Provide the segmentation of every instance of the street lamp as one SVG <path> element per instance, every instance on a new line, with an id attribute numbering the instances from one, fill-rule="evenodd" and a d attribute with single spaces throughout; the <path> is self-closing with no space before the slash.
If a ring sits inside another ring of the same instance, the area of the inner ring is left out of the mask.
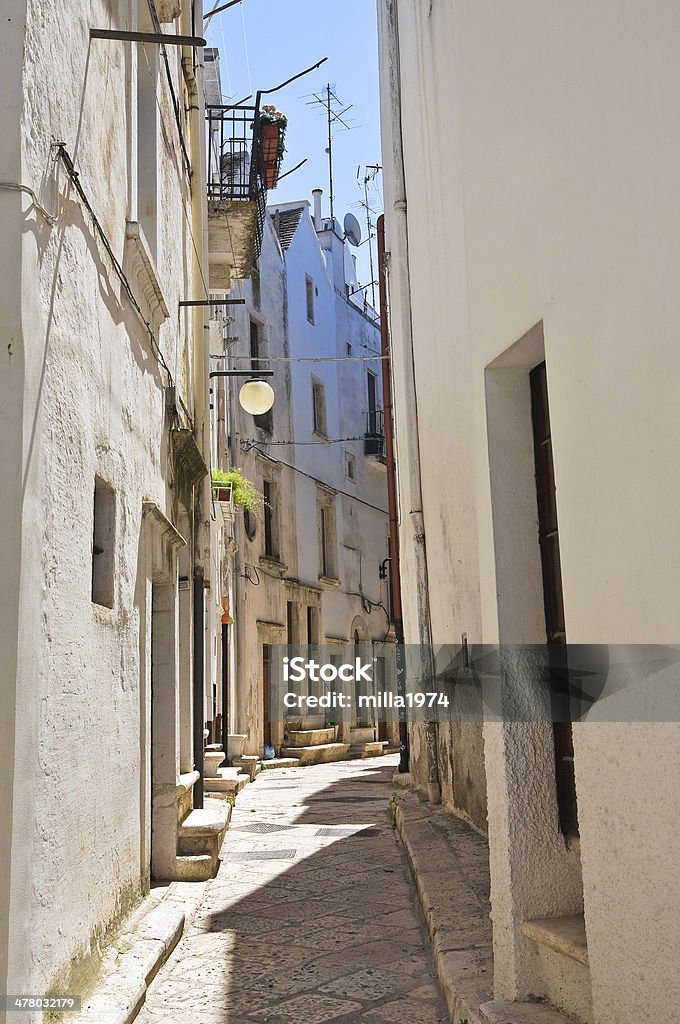
<path id="1" fill-rule="evenodd" d="M 274 404 L 275 394 L 270 384 L 260 378 L 273 376 L 273 370 L 258 370 L 256 376 L 252 377 L 253 371 L 233 370 L 224 370 L 220 371 L 211 371 L 209 375 L 211 379 L 215 377 L 244 377 L 251 376 L 251 378 L 242 385 L 239 392 L 239 403 L 245 411 L 253 415 L 262 415 L 269 411 Z"/>

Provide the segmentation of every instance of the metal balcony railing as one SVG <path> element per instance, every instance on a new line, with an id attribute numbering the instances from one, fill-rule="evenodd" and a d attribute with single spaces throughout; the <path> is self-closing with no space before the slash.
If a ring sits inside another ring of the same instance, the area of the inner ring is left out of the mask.
<path id="1" fill-rule="evenodd" d="M 208 199 L 214 201 L 251 202 L 255 207 L 256 221 L 255 260 L 260 254 L 266 210 L 266 199 L 267 193 L 260 127 L 259 104 L 255 106 L 206 105 L 207 135 Z"/>
<path id="2" fill-rule="evenodd" d="M 384 457 L 385 453 L 384 424 L 384 414 L 382 409 L 369 410 L 366 414 L 366 427 L 364 437 L 364 454 Z"/>

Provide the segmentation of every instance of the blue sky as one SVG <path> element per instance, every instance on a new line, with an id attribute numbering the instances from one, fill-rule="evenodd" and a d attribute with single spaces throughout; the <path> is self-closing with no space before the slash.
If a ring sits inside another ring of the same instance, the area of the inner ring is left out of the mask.
<path id="1" fill-rule="evenodd" d="M 329 216 L 326 114 L 322 108 L 307 106 L 311 93 L 320 94 L 329 81 L 346 107 L 353 104 L 346 116 L 353 129 L 334 132 L 334 172 L 335 214 L 341 223 L 346 212 L 352 212 L 360 222 L 364 239 L 366 235 L 365 211 L 357 203 L 364 198 L 363 185 L 357 186 L 357 167 L 363 179 L 365 165 L 380 163 L 379 110 L 376 25 L 374 0 L 245 0 L 212 19 L 206 33 L 208 44 L 219 48 L 223 91 L 234 102 L 259 89 L 271 88 L 326 56 L 328 60 L 322 67 L 264 100 L 274 104 L 289 117 L 283 174 L 306 157 L 308 162 L 270 193 L 270 201 L 286 202 L 311 197 L 312 188 L 323 187 L 323 214 Z M 368 248 L 364 243 L 357 251 L 361 283 L 369 283 Z M 377 186 L 369 189 L 369 203 L 375 210 L 382 211 L 382 179 L 378 175 Z M 204 0 L 204 10 L 208 12 L 216 0 Z"/>

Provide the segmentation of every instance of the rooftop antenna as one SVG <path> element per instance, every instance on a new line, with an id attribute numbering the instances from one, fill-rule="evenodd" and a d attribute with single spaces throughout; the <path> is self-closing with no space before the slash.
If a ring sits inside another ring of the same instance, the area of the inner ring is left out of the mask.
<path id="1" fill-rule="evenodd" d="M 330 216 L 334 223 L 334 196 L 333 173 L 333 126 L 338 124 L 347 130 L 352 130 L 353 126 L 347 123 L 345 116 L 353 105 L 344 106 L 335 91 L 335 86 L 328 83 L 321 93 L 313 93 L 307 104 L 311 106 L 320 106 L 326 111 L 328 134 L 328 146 L 326 150 L 328 156 L 329 178 Z"/>
<path id="2" fill-rule="evenodd" d="M 366 240 L 369 246 L 369 257 L 371 284 L 371 304 L 373 309 L 375 309 L 375 279 L 373 257 L 373 250 L 372 239 L 375 237 L 373 231 L 374 226 L 370 216 L 377 213 L 370 205 L 368 197 L 368 186 L 377 176 L 382 167 L 377 164 L 366 164 L 365 171 L 363 179 L 364 201 L 359 203 L 364 209 L 366 214 L 367 234 Z M 360 173 L 360 166 L 357 171 L 357 182 L 359 181 Z"/>

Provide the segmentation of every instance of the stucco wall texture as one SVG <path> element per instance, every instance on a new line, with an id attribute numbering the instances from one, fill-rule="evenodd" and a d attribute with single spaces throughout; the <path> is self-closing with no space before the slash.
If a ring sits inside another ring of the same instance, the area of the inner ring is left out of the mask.
<path id="1" fill-rule="evenodd" d="M 406 215 L 423 501 L 433 635 L 439 641 L 536 642 L 526 581 L 535 578 L 535 563 L 512 519 L 513 502 L 524 502 L 521 475 L 531 443 L 495 385 L 512 386 L 512 346 L 542 322 L 543 349 L 531 363 L 520 345 L 515 366 L 527 371 L 545 356 L 548 377 L 567 634 L 569 643 L 674 643 L 677 639 L 680 548 L 677 542 L 678 322 L 674 301 L 680 232 L 677 192 L 680 146 L 675 114 L 680 75 L 676 54 L 680 33 L 680 10 L 668 0 L 651 3 L 514 3 L 389 0 L 379 3 L 387 248 L 391 251 L 391 288 L 406 613 L 412 625 L 418 621 L 409 459 L 404 444 L 408 381 L 406 292 L 394 267 L 407 253 L 395 250 L 401 218 Z M 581 837 L 582 892 L 588 941 L 595 1024 L 641 1018 L 670 1024 L 677 1019 L 680 885 L 677 863 L 679 725 L 591 723 L 575 727 L 575 761 Z M 523 915 L 564 913 L 578 904 L 580 880 L 555 844 L 554 800 L 526 801 L 526 776 L 512 762 L 518 739 L 493 727 L 485 734 L 497 991 L 509 997 L 526 994 L 528 962 L 516 931 Z M 402 117 L 399 127 L 391 107 L 398 72 L 389 60 L 388 35 L 398 13 Z M 408 204 L 405 215 L 394 162 L 402 139 Z M 534 840 L 532 892 L 521 895 L 527 841 Z M 537 764 L 549 765 L 539 746 L 522 757 L 532 789 Z M 509 463 L 498 456 L 505 432 Z"/>
<path id="2" fill-rule="evenodd" d="M 7 992 L 43 992 L 85 966 L 108 930 L 148 887 L 148 867 L 141 853 L 148 824 L 139 785 L 147 752 L 142 742 L 144 652 L 139 642 L 146 597 L 144 553 L 140 546 L 143 499 L 170 509 L 164 392 L 167 381 L 137 313 L 132 309 L 88 215 L 51 146 L 64 141 L 85 190 L 118 259 L 123 263 L 126 221 L 137 219 L 131 88 L 134 60 L 130 43 L 89 40 L 90 26 L 131 27 L 128 5 L 78 0 L 67 7 L 47 0 L 11 1 L 3 34 L 2 91 L 0 126 L 3 141 L 0 179 L 28 184 L 57 220 L 50 225 L 24 195 L 0 191 L 4 240 L 2 308 L 9 335 L 2 347 L 2 405 L 4 507 L 20 509 L 21 519 L 4 516 L 0 527 L 7 584 L 2 606 L 19 611 L 17 629 L 2 636 L 3 691 L 13 700 L 13 652 L 17 652 L 15 757 L 10 810 L 12 904 L 9 919 Z M 168 309 L 186 294 L 185 267 L 191 241 L 183 208 L 189 197 L 166 83 L 159 78 L 158 223 L 163 226 L 156 271 Z M 94 475 L 98 475 L 115 490 L 115 575 L 113 608 L 94 604 L 91 596 Z M 179 388 L 183 384 L 187 321 L 174 316 L 160 328 L 159 346 Z M 182 94 L 178 58 L 170 61 L 176 89 Z"/>

